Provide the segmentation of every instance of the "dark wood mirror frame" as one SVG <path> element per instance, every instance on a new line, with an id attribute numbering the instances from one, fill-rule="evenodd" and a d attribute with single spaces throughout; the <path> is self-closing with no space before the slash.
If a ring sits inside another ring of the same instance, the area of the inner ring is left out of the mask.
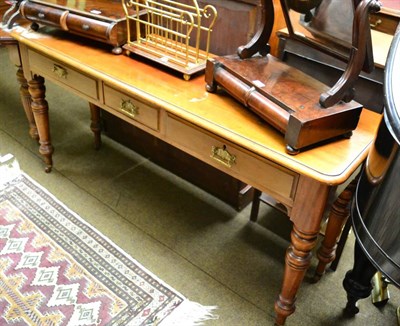
<path id="1" fill-rule="evenodd" d="M 376 12 L 380 10 L 380 5 L 379 1 L 347 0 L 280 0 L 290 37 L 348 63 L 347 68 L 341 77 L 328 93 L 321 94 L 320 100 L 321 106 L 328 107 L 346 97 L 350 98 L 354 97 L 352 88 L 361 71 L 370 72 L 374 69 L 374 63 L 370 30 L 369 17 L 369 12 Z"/>
<path id="2" fill-rule="evenodd" d="M 291 154 L 297 154 L 301 149 L 338 136 L 350 136 L 357 125 L 362 106 L 352 100 L 354 96 L 353 86 L 362 70 L 370 71 L 374 67 L 373 62 L 369 21 L 369 13 L 380 9 L 380 1 L 372 0 L 354 0 L 354 17 L 352 27 L 352 38 L 347 51 L 348 55 L 344 55 L 337 51 L 338 46 L 325 45 L 321 42 L 316 42 L 311 39 L 299 38 L 310 46 L 321 49 L 332 55 L 348 61 L 346 69 L 335 85 L 331 88 L 294 68 L 290 67 L 268 54 L 270 49 L 268 42 L 271 35 L 274 22 L 274 8 L 272 0 L 262 0 L 261 4 L 262 12 L 262 21 L 258 31 L 249 43 L 238 48 L 237 55 L 226 56 L 210 59 L 207 64 L 206 73 L 207 91 L 216 92 L 218 86 L 223 87 L 227 92 L 278 130 L 285 134 L 287 152 Z M 282 9 L 287 18 L 288 28 L 292 28 L 293 36 L 298 37 L 291 26 L 287 0 L 281 0 Z M 297 0 L 298 4 L 314 5 L 322 2 L 318 0 Z M 294 1 L 290 1 L 293 8 Z M 304 10 L 298 6 L 297 10 Z"/>
<path id="3" fill-rule="evenodd" d="M 316 0 L 312 1 L 286 0 L 280 0 L 283 12 L 290 38 L 292 38 L 304 43 L 310 47 L 314 47 L 345 62 L 349 61 L 350 53 L 353 44 L 354 33 L 361 34 L 362 31 L 356 30 L 361 27 L 357 24 L 354 25 L 355 9 L 360 2 L 359 0 Z M 371 38 L 366 38 L 366 52 L 363 70 L 370 72 L 373 66 L 373 62 Z M 369 25 L 364 26 L 369 30 Z M 359 48 L 358 44 L 354 44 L 357 48 Z"/>

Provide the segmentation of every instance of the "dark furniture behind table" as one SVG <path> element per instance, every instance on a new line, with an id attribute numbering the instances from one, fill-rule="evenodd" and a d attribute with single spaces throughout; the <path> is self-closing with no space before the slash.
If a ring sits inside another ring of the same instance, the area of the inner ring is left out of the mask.
<path id="1" fill-rule="evenodd" d="M 284 32 L 279 32 L 279 57 L 288 64 L 299 69 L 308 74 L 320 80 L 328 85 L 333 85 L 342 74 L 345 68 L 346 64 L 338 59 L 333 58 L 315 49 L 311 49 L 300 42 L 292 39 Z M 382 112 L 383 106 L 383 93 L 382 88 L 384 67 L 380 66 L 376 66 L 374 72 L 367 74 L 362 72 L 354 87 L 356 91 L 354 99 L 375 112 Z"/>
<path id="2" fill-rule="evenodd" d="M 362 72 L 354 87 L 356 91 L 355 94 L 355 100 L 361 103 L 367 108 L 376 112 L 382 112 L 383 106 L 383 90 L 382 86 L 383 82 L 384 62 L 380 62 L 379 58 L 376 58 L 376 53 L 382 50 L 377 48 L 383 45 L 379 42 L 374 43 L 374 39 L 381 40 L 384 35 L 378 33 L 383 33 L 389 35 L 393 35 L 400 21 L 400 2 L 396 0 L 381 1 L 382 7 L 380 11 L 375 13 L 370 13 L 369 20 L 373 35 L 373 42 L 375 61 L 375 68 L 373 72 L 367 74 Z M 290 37 L 289 33 L 285 30 L 280 30 L 277 34 L 279 41 L 278 50 L 278 55 L 280 59 L 329 85 L 333 85 L 340 76 L 345 68 L 345 63 L 338 59 L 333 58 L 316 49 L 312 49 L 300 42 Z"/>

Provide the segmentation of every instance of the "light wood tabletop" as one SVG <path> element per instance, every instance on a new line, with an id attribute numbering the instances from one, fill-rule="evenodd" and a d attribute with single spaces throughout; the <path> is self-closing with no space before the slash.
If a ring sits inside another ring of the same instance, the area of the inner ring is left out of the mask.
<path id="1" fill-rule="evenodd" d="M 184 81 L 181 75 L 174 75 L 169 71 L 162 70 L 150 63 L 123 55 L 110 55 L 109 47 L 89 46 L 83 44 L 90 41 L 74 38 L 49 28 L 45 28 L 36 32 L 20 28 L 14 28 L 11 35 L 19 41 L 44 54 L 51 52 L 51 58 L 59 59 L 72 67 L 78 67 L 81 71 L 104 81 L 136 96 L 152 105 L 158 106 L 197 125 L 201 126 L 222 137 L 232 141 L 255 153 L 295 171 L 331 185 L 341 184 L 349 177 L 366 156 L 370 144 L 374 137 L 380 115 L 364 109 L 362 113 L 358 127 L 350 139 L 340 139 L 293 156 L 286 153 L 284 140 L 281 134 L 259 119 L 240 104 L 221 92 L 214 94 L 208 93 L 205 89 L 204 75 L 193 78 L 189 81 Z"/>

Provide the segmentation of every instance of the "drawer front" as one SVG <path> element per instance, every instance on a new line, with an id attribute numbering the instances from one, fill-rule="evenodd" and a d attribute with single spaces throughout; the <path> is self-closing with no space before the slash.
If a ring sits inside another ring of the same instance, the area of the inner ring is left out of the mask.
<path id="1" fill-rule="evenodd" d="M 73 69 L 62 64 L 56 62 L 48 58 L 33 51 L 29 50 L 28 52 L 30 67 L 32 71 L 46 78 L 48 78 L 68 86 L 75 91 L 86 96 L 87 97 L 98 100 L 99 99 L 97 81 L 85 75 L 80 73 Z"/>
<path id="2" fill-rule="evenodd" d="M 80 35 L 100 40 L 107 41 L 109 38 L 110 23 L 85 17 L 69 13 L 66 20 L 67 27 L 70 32 Z"/>
<path id="3" fill-rule="evenodd" d="M 170 115 L 167 120 L 166 133 L 166 139 L 186 152 L 227 173 L 267 193 L 288 206 L 292 206 L 293 202 L 293 196 L 298 178 L 296 174 L 271 162 L 261 159 L 242 149 L 193 125 L 190 125 Z"/>
<path id="4" fill-rule="evenodd" d="M 41 5 L 33 3 L 29 1 L 25 1 L 21 3 L 20 10 L 22 16 L 28 20 L 48 25 L 57 26 L 57 27 L 61 26 L 61 17 L 69 12 L 65 10 L 59 9 Z"/>
<path id="5" fill-rule="evenodd" d="M 371 27 L 376 30 L 385 33 L 392 35 L 396 34 L 395 33 L 400 20 L 400 17 L 397 15 L 393 15 L 386 13 L 382 11 L 383 12 L 372 13 L 369 15 L 369 19 Z"/>
<path id="6" fill-rule="evenodd" d="M 104 101 L 106 106 L 119 112 L 139 123 L 144 125 L 154 130 L 159 130 L 159 110 L 149 106 L 131 97 L 126 94 L 115 89 L 105 84 L 104 87 Z"/>

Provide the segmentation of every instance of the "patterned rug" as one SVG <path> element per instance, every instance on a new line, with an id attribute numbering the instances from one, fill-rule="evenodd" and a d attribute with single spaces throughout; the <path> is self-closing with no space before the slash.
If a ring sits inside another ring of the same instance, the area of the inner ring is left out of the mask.
<path id="1" fill-rule="evenodd" d="M 71 326 L 96 325 L 200 325 L 201 321 L 213 318 L 212 311 L 215 307 L 204 307 L 188 300 L 155 276 L 65 206 L 46 190 L 22 172 L 15 178 L 0 187 L 0 325 L 67 325 Z"/>

